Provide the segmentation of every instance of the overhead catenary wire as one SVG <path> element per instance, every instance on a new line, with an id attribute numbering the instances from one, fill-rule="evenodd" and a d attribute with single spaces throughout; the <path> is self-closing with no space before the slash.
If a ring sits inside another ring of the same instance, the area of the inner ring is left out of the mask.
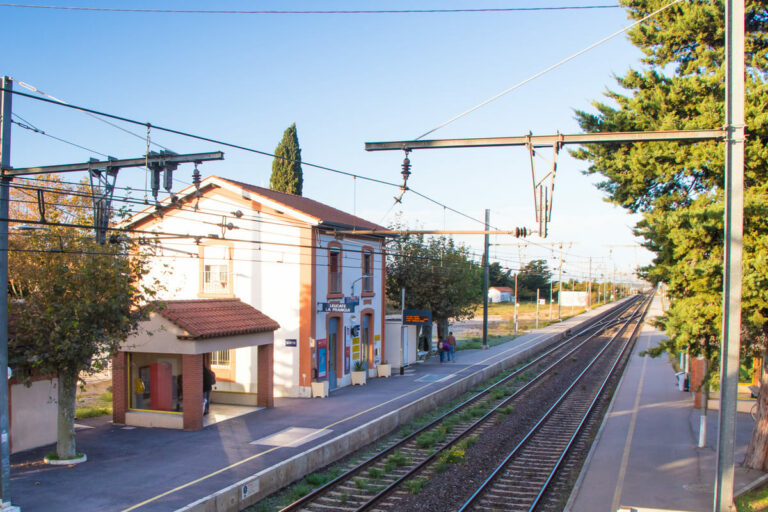
<path id="1" fill-rule="evenodd" d="M 31 99 L 56 105 L 121 121 L 131 124 L 144 126 L 161 131 L 237 149 L 274 158 L 278 158 L 288 162 L 297 162 L 310 167 L 397 188 L 402 188 L 399 184 L 329 167 L 300 160 L 296 160 L 253 148 L 190 133 L 128 118 L 100 111 L 47 98 L 43 98 L 22 92 L 9 89 L 0 88 L 0 90 Z M 451 211 L 473 221 L 484 224 L 483 220 L 478 219 L 452 208 L 409 187 L 408 190 L 421 197 L 439 206 L 447 208 Z"/>
<path id="2" fill-rule="evenodd" d="M 42 5 L 7 3 L 0 3 L 0 7 L 93 12 L 116 13 L 165 14 L 225 15 L 366 15 L 389 14 L 448 14 L 471 13 L 503 13 L 549 11 L 608 9 L 620 8 L 620 5 L 549 6 L 533 7 L 489 8 L 421 9 L 391 9 L 351 10 L 215 10 L 189 9 L 150 9 L 128 8 L 92 7 L 56 5 Z"/>

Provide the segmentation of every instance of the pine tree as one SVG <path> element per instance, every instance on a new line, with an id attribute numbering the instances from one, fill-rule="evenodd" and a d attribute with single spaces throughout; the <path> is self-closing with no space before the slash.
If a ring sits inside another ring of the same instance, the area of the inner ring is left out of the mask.
<path id="1" fill-rule="evenodd" d="M 587 174 L 598 173 L 607 179 L 598 185 L 612 202 L 644 216 L 634 231 L 656 255 L 652 264 L 644 269 L 645 276 L 654 283 L 662 282 L 668 284 L 671 307 L 661 321 L 670 339 L 649 352 L 653 355 L 686 351 L 693 356 L 702 355 L 710 362 L 710 370 L 717 370 L 719 356 L 723 277 L 723 197 L 724 167 L 722 142 L 662 142 L 652 143 L 589 145 L 573 154 L 592 163 Z M 577 111 L 577 120 L 585 131 L 596 132 L 718 128 L 724 124 L 724 8 L 722 0 L 693 0 L 672 6 L 630 32 L 630 40 L 644 52 L 644 66 L 616 79 L 626 93 L 610 91 L 605 94 L 613 104 L 595 102 L 596 114 Z M 768 286 L 768 224 L 766 209 L 768 190 L 768 0 L 746 0 L 746 95 L 745 200 L 742 353 L 765 356 L 757 422 L 744 465 L 760 470 L 768 470 L 768 436 L 760 433 L 768 431 L 768 382 L 765 375 L 768 362 L 768 299 L 765 292 Z M 636 20 L 668 3 L 664 0 L 621 0 Z"/>
<path id="2" fill-rule="evenodd" d="M 281 141 L 275 150 L 275 158 L 272 165 L 272 172 L 270 180 L 270 189 L 298 195 L 302 195 L 303 179 L 303 175 L 301 165 L 301 150 L 299 145 L 296 127 L 294 122 L 284 133 Z"/>

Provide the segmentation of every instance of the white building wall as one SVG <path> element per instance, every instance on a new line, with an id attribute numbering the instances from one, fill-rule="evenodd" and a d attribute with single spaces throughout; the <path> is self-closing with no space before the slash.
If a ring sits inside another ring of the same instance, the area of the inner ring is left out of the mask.
<path id="1" fill-rule="evenodd" d="M 10 428 L 12 453 L 16 453 L 48 444 L 56 442 L 57 436 L 57 414 L 58 378 L 33 381 L 29 387 L 22 384 L 16 383 L 10 385 L 11 403 L 11 421 Z"/>

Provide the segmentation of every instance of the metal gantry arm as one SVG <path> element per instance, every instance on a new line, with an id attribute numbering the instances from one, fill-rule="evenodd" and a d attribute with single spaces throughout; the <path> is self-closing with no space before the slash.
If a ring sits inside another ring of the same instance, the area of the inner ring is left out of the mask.
<path id="1" fill-rule="evenodd" d="M 512 146 L 526 146 L 530 155 L 536 221 L 539 225 L 539 234 L 543 239 L 548 233 L 548 224 L 551 219 L 552 207 L 552 199 L 559 152 L 563 145 L 568 144 L 631 143 L 647 141 L 686 141 L 690 142 L 710 140 L 724 140 L 727 131 L 719 129 L 704 129 L 643 132 L 616 132 L 573 134 L 568 135 L 558 133 L 554 135 L 535 136 L 531 134 L 513 137 L 397 141 L 389 142 L 365 142 L 365 150 L 372 151 L 403 150 L 407 152 L 418 149 L 431 149 Z M 535 164 L 536 148 L 552 147 L 553 151 L 553 158 L 549 172 L 541 177 L 537 176 Z"/>

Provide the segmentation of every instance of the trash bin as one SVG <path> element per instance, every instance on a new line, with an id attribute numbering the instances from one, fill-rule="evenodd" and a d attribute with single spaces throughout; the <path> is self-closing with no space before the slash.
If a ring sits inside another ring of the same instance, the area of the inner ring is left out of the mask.
<path id="1" fill-rule="evenodd" d="M 677 383 L 677 385 L 680 391 L 688 391 L 689 389 L 688 381 L 688 377 L 686 372 L 677 372 L 675 376 Z"/>

